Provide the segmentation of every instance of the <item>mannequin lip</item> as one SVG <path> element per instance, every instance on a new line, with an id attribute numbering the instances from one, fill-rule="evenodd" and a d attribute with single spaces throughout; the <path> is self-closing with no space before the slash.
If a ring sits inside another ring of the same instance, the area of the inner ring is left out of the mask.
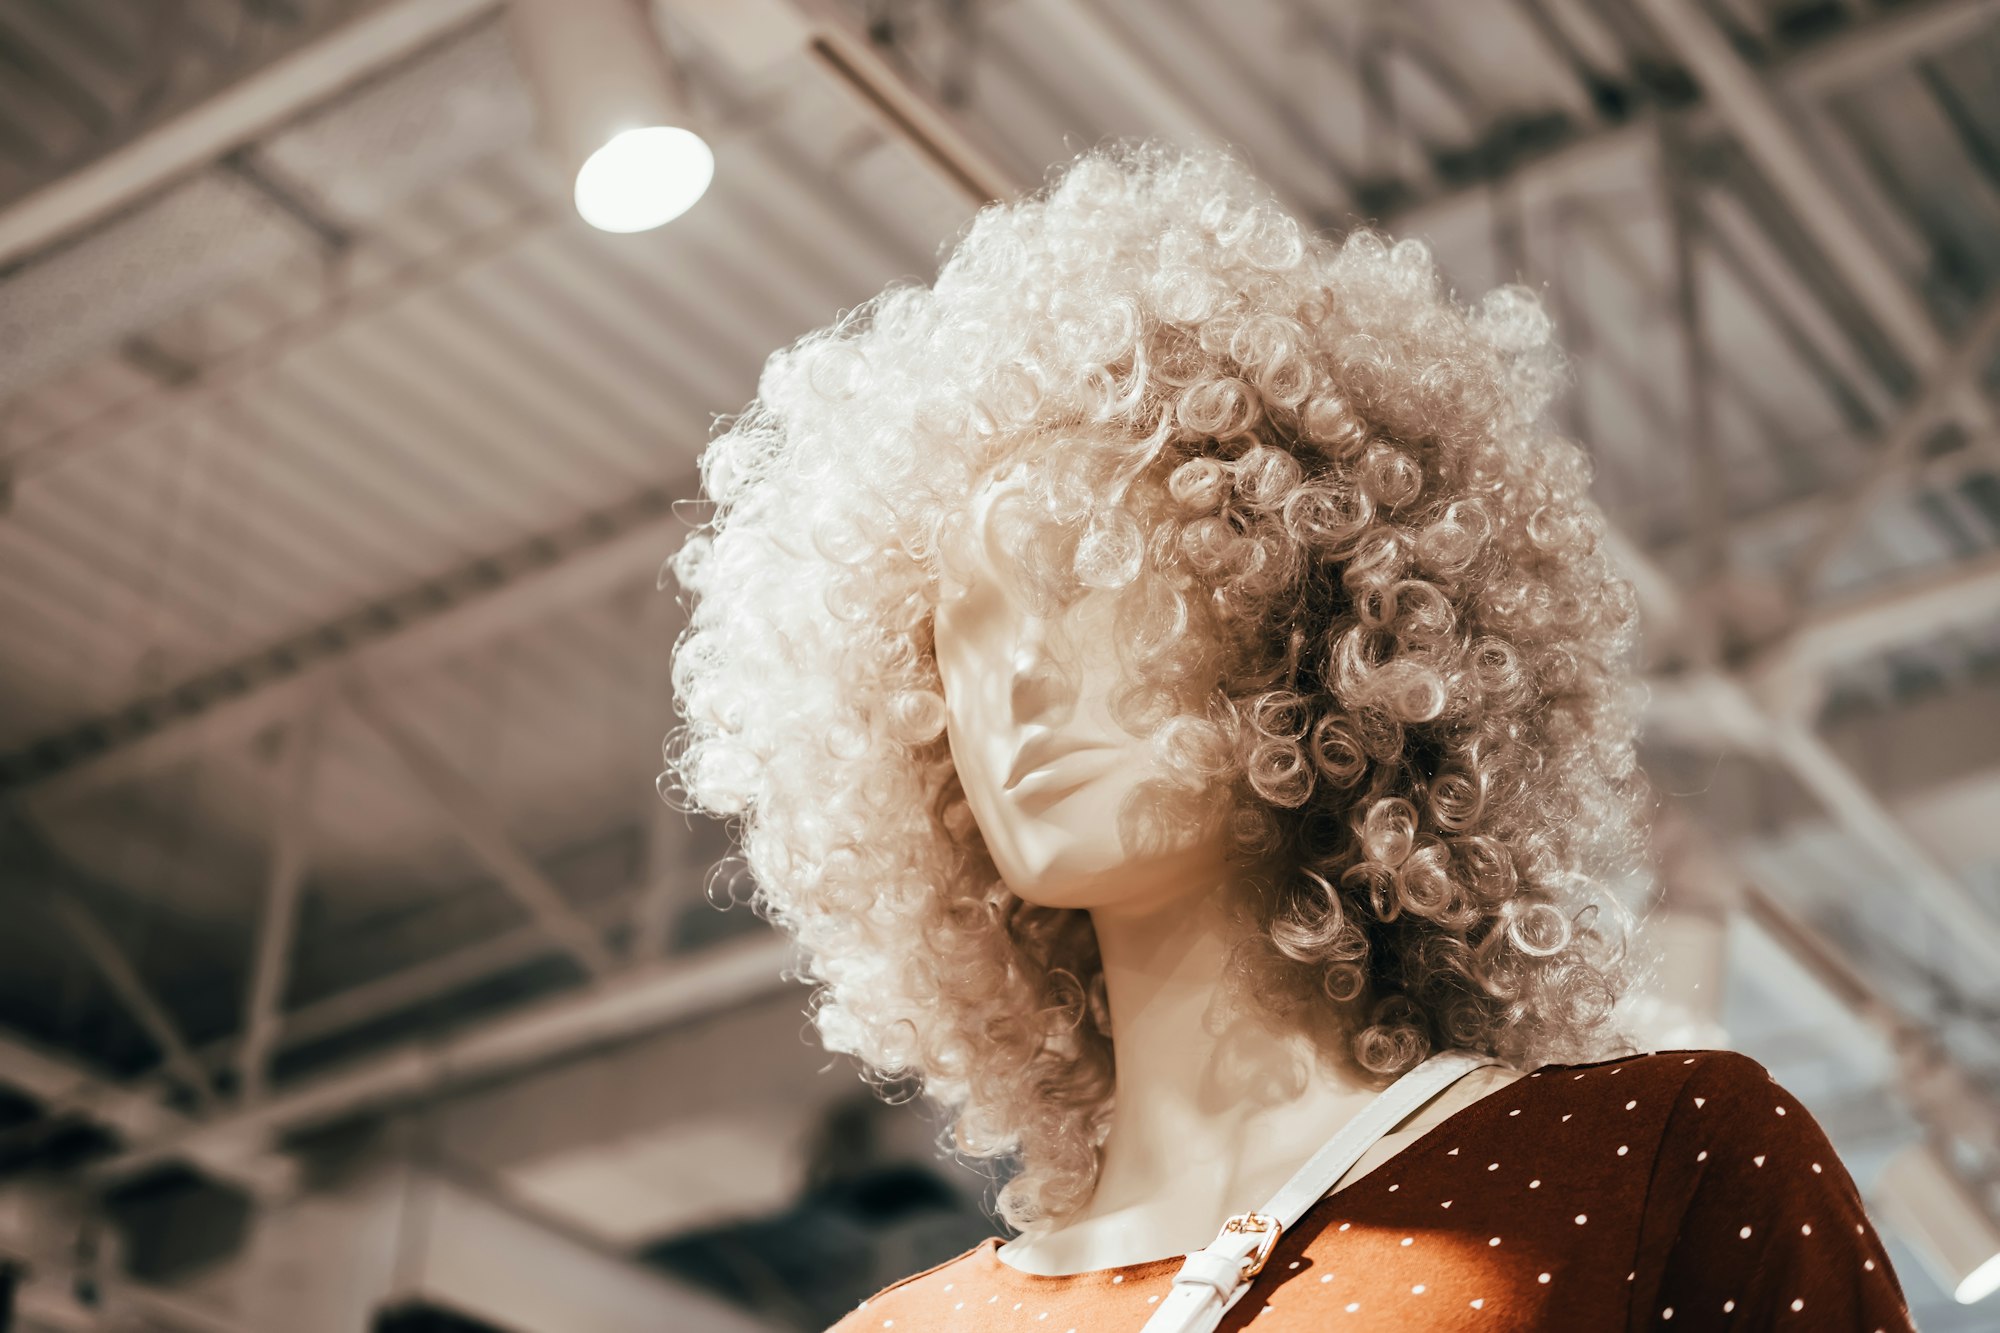
<path id="1" fill-rule="evenodd" d="M 1003 790 L 1012 791 L 1037 772 L 1047 768 L 1068 755 L 1079 751 L 1111 748 L 1101 742 L 1080 739 L 1045 730 L 1028 739 L 1019 749 L 1003 785 Z"/>

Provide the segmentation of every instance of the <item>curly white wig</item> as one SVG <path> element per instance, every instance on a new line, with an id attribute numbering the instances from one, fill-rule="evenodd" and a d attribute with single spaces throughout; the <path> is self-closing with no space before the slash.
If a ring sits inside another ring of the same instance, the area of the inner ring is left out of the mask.
<path id="1" fill-rule="evenodd" d="M 1521 1065 L 1598 1050 L 1622 982 L 1623 917 L 1602 887 L 1631 862 L 1639 796 L 1628 658 L 1634 599 L 1609 566 L 1582 452 L 1538 423 L 1563 369 L 1534 296 L 1506 287 L 1468 310 L 1453 302 L 1424 246 L 1358 231 L 1339 243 L 1306 233 L 1230 157 L 1139 148 L 1090 152 L 1037 197 L 983 209 L 931 287 L 898 287 L 769 360 L 756 402 L 714 439 L 702 463 L 714 516 L 675 559 L 694 611 L 673 676 L 685 725 L 669 742 L 669 775 L 691 806 L 734 819 L 761 909 L 800 941 L 823 1039 L 886 1079 L 915 1080 L 950 1111 L 963 1152 L 1019 1160 L 1000 1207 L 1016 1226 L 1061 1219 L 1090 1195 L 1113 1082 L 1096 946 L 1087 914 L 1024 903 L 993 870 L 952 768 L 931 634 L 948 550 L 981 481 L 1028 458 L 1042 517 L 1021 559 L 1059 596 L 1084 585 L 1128 589 L 1135 648 L 1161 682 L 1156 699 L 1129 708 L 1201 788 L 1229 795 L 1228 831 L 1246 864 L 1270 867 L 1245 888 L 1262 947 L 1260 990 L 1309 1029 L 1336 1013 L 1343 1055 L 1386 1077 L 1444 1046 L 1480 1049 Z M 1221 683 L 1192 705 L 1180 683 L 1219 658 Z"/>

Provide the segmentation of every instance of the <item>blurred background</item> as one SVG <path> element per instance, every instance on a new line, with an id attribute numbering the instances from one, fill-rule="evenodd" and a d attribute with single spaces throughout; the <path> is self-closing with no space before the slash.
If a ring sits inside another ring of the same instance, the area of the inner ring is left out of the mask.
<path id="1" fill-rule="evenodd" d="M 1302 217 L 1429 239 L 1464 294 L 1517 278 L 1543 291 L 1578 362 L 1563 421 L 1586 445 L 1646 613 L 1647 763 L 1659 792 L 1660 856 L 1642 948 L 1659 966 L 1633 1020 L 1652 1043 L 1732 1045 L 1762 1060 L 1820 1116 L 1869 1197 L 1925 1330 L 2000 1329 L 2000 909 L 2000 3 L 1953 0 L 0 0 L 0 1329 L 593 1333 L 820 1329 L 874 1289 L 989 1235 L 990 1181 L 936 1160 L 931 1117 L 879 1101 L 811 1039 L 785 945 L 743 908 L 723 829 L 670 812 L 654 795 L 678 608 L 654 577 L 686 532 L 697 454 L 716 417 L 746 403 L 764 355 L 898 279 L 924 280 L 980 202 L 1031 187 L 1081 148 L 1121 135 L 1236 144 Z"/>

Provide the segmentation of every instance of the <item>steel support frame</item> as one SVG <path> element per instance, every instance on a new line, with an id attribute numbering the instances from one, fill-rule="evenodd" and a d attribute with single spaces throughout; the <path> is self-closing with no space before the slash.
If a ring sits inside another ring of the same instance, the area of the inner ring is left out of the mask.
<path id="1" fill-rule="evenodd" d="M 59 758 L 46 770 L 18 776 L 10 783 L 34 804 L 60 802 L 161 768 L 291 715 L 312 688 L 352 670 L 381 680 L 503 626 L 523 624 L 571 588 L 596 588 L 626 573 L 649 572 L 685 529 L 666 510 L 670 495 L 648 499 L 652 521 L 635 510 L 595 515 L 574 534 L 566 530 L 526 545 L 552 556 L 523 566 L 502 554 L 503 576 L 467 596 L 427 597 L 413 589 L 411 615 L 328 636 L 315 630 L 297 638 L 310 649 L 228 664 L 131 719 L 114 718 L 108 743 L 97 725 L 76 733 L 84 752 Z M 1899 56 L 1958 33 L 2000 10 L 2000 0 L 1937 0 L 1919 9 L 1874 20 L 1862 31 L 1801 55 L 1775 72 L 1797 96 L 1832 85 L 1889 54 Z M 1606 154 L 1633 151 L 1648 128 L 1630 125 L 1597 133 L 1521 165 L 1514 179 L 1566 180 Z M 1396 227 L 1421 229 L 1438 210 L 1484 205 L 1489 186 L 1480 185 L 1427 200 L 1392 221 Z M 949 177 L 971 197 L 969 184 L 998 172 L 987 155 Z M 174 400 L 205 401 L 211 384 L 235 383 L 235 373 L 224 366 Z M 1149 75 L 1142 90 L 1147 107 L 1159 106 L 1174 90 Z M 501 229 L 508 244 L 548 223 L 536 215 Z M 1100 22 L 1075 27 L 1078 40 L 1116 40 L 1116 32 Z M 854 66 L 872 80 L 902 78 L 880 58 Z M 814 4 L 801 26 L 812 31 L 833 21 L 831 6 Z M 427 3 L 464 5 L 468 16 L 478 10 L 477 0 L 400 0 L 417 13 Z M 1172 123 L 1185 132 L 1201 128 L 1200 117 L 1185 111 Z M 954 141 L 947 127 L 929 135 L 933 147 L 949 148 Z M 1110 68 L 1145 72 L 1145 62 L 1129 57 Z M 1697 128 L 1713 117 L 1698 106 L 1685 113 Z M 888 89 L 880 96 L 900 106 L 908 95 Z M 53 737 L 54 749 L 67 751 L 70 737 Z M 386 300 L 385 288 L 372 288 L 368 300 Z M 926 103 L 926 116 L 942 116 L 944 111 Z M 491 254 L 483 241 L 467 251 Z M 116 432 L 131 423 L 100 423 Z"/>
<path id="2" fill-rule="evenodd" d="M 508 832 L 505 820 L 482 793 L 409 724 L 393 713 L 371 690 L 358 685 L 347 690 L 345 699 L 352 711 L 395 756 L 442 813 L 467 846 L 548 937 L 593 978 L 602 978 L 614 970 L 615 960 L 595 925 L 578 913 L 561 890 Z"/>
<path id="3" fill-rule="evenodd" d="M 242 1160 L 268 1156 L 288 1132 L 324 1126 L 527 1071 L 582 1050 L 629 1040 L 776 993 L 786 987 L 795 951 L 790 941 L 767 932 L 712 946 L 698 954 L 629 967 L 597 984 L 510 1012 L 450 1037 L 412 1042 L 277 1091 L 257 1105 L 237 1107 L 202 1121 L 163 1121 L 162 1132 L 139 1140 L 133 1149 L 92 1168 L 101 1181 L 119 1180 L 176 1158 Z"/>
<path id="4" fill-rule="evenodd" d="M 312 793 L 325 717 L 325 700 L 316 700 L 288 731 L 280 764 L 270 863 L 245 1002 L 242 1038 L 236 1061 L 238 1097 L 247 1104 L 262 1100 L 266 1087 L 270 1054 L 282 1025 L 282 1008 L 296 946 L 299 902 L 307 870 Z"/>
<path id="5" fill-rule="evenodd" d="M 51 911 L 129 1013 L 159 1049 L 165 1066 L 204 1107 L 214 1102 L 215 1090 L 206 1070 L 195 1057 L 174 1018 L 93 912 L 66 894 L 59 893 L 48 903 Z"/>
<path id="6" fill-rule="evenodd" d="M 118 211 L 131 201 L 206 166 L 384 66 L 406 56 L 496 7 L 500 0 L 384 0 L 370 10 L 147 131 L 130 142 L 0 211 L 0 268 Z"/>

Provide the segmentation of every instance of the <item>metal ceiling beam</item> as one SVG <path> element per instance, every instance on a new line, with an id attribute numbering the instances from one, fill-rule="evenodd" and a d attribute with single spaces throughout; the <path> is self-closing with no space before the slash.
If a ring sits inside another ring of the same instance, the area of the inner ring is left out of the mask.
<path id="1" fill-rule="evenodd" d="M 38 805 L 74 799 L 184 763 L 211 749 L 232 745 L 299 712 L 317 691 L 359 678 L 385 683 L 447 655 L 479 645 L 616 590 L 655 580 L 661 561 L 688 534 L 690 523 L 672 510 L 676 498 L 695 489 L 693 480 L 641 491 L 628 500 L 485 557 L 253 654 L 193 678 L 159 696 L 142 699 L 112 715 L 0 759 L 0 787 L 12 787 Z"/>
<path id="2" fill-rule="evenodd" d="M 467 989 L 550 956 L 558 948 L 537 924 L 525 924 L 295 1007 L 281 1014 L 270 1050 L 273 1055 L 324 1040 Z M 640 894 L 629 891 L 578 909 L 586 921 L 606 932 L 631 918 Z M 225 1038 L 196 1048 L 195 1056 L 210 1068 L 227 1067 L 241 1043 L 237 1038 Z"/>
<path id="3" fill-rule="evenodd" d="M 55 895 L 48 906 L 130 1014 L 160 1050 L 167 1067 L 205 1106 L 214 1101 L 214 1090 L 205 1068 L 195 1058 L 172 1016 L 92 912 L 64 894 Z"/>
<path id="4" fill-rule="evenodd" d="M 151 1093 L 125 1087 L 67 1055 L 53 1053 L 20 1036 L 0 1032 L 0 1080 L 34 1098 L 47 1118 L 71 1116 L 106 1127 L 130 1144 L 185 1140 L 198 1128 L 198 1122 L 169 1107 Z M 186 1158 L 217 1177 L 237 1182 L 264 1198 L 287 1192 L 295 1183 L 295 1170 L 284 1160 L 237 1151 L 233 1146 L 193 1144 Z"/>
<path id="5" fill-rule="evenodd" d="M 382 0 L 371 9 L 144 133 L 125 145 L 0 211 L 0 269 L 112 214 L 144 196 L 254 140 L 379 69 L 405 57 L 495 8 L 499 0 Z"/>
<path id="6" fill-rule="evenodd" d="M 2000 15 L 2000 0 L 1934 0 L 1927 4 L 1904 5 L 1880 13 L 1761 71 L 1761 76 L 1792 98 L 1807 98 L 1834 90 L 1870 73 L 1949 46 Z M 1644 121 L 1632 121 L 1598 133 L 1574 139 L 1518 163 L 1506 179 L 1515 186 L 1559 185 L 1571 181 L 1585 182 L 1602 163 L 1644 151 L 1653 131 Z M 1435 219 L 1466 207 L 1486 207 L 1492 183 L 1480 181 L 1445 192 L 1389 219 L 1387 224 L 1402 233 L 1420 233 L 1435 225 Z M 1716 106 L 1699 103 L 1685 110 L 1691 134 L 1698 134 L 1720 123 Z"/>
<path id="7" fill-rule="evenodd" d="M 597 984 L 515 1012 L 452 1037 L 415 1042 L 279 1092 L 255 1107 L 243 1107 L 199 1123 L 185 1122 L 179 1130 L 102 1164 L 96 1171 L 104 1180 L 120 1179 L 179 1156 L 248 1156 L 271 1147 L 285 1133 L 321 1126 L 524 1071 L 582 1049 L 638 1037 L 782 990 L 795 952 L 789 939 L 762 934 L 620 973 Z"/>
<path id="8" fill-rule="evenodd" d="M 1772 950 L 1780 964 L 1798 968 L 1833 1012 L 1844 1016 L 1874 1044 L 1878 1057 L 1899 1066 L 1899 1088 L 1923 1120 L 1962 1139 L 2000 1160 L 2000 1109 L 1991 1092 L 1979 1086 L 1942 1047 L 1933 1032 L 1907 1018 L 1813 926 L 1774 895 L 1753 882 L 1742 885 L 1737 921 L 1755 948 Z"/>
<path id="9" fill-rule="evenodd" d="M 1950 566 L 1921 579 L 1892 583 L 1832 605 L 1804 619 L 1770 657 L 1759 659 L 1754 671 L 1794 681 L 1820 676 L 1833 667 L 1949 632 L 2000 623 L 2000 552 Z"/>
<path id="10" fill-rule="evenodd" d="M 261 1100 L 265 1092 L 270 1054 L 282 1025 L 282 1009 L 296 947 L 299 902 L 307 869 L 313 779 L 318 765 L 325 712 L 324 700 L 316 700 L 288 731 L 281 763 L 269 869 L 244 1010 L 243 1037 L 236 1065 L 239 1100 L 250 1103 Z"/>
<path id="11" fill-rule="evenodd" d="M 509 833 L 505 820 L 484 795 L 418 733 L 390 711 L 366 688 L 349 689 L 346 701 L 371 732 L 394 753 L 422 789 L 430 796 L 465 843 L 547 936 L 591 975 L 600 978 L 612 971 L 615 961 L 597 928 L 574 909 L 563 892 Z"/>
<path id="12" fill-rule="evenodd" d="M 1760 72 L 1753 70 L 1710 16 L 1693 0 L 1634 0 L 1638 8 L 1681 57 L 1719 114 L 1847 283 L 1903 355 L 1920 373 L 1943 357 L 1945 341 L 1907 276 L 1890 263 L 1855 217 L 1845 198 L 1825 177 Z"/>
<path id="13" fill-rule="evenodd" d="M 1925 372 L 1921 387 L 1877 447 L 1866 472 L 1843 492 L 1795 564 L 1795 588 L 1802 597 L 1817 587 L 1830 563 L 1863 524 L 1871 508 L 1906 470 L 1944 417 L 1961 410 L 1965 398 L 1981 394 L 1981 382 L 1996 353 L 1996 342 L 2000 342 L 2000 298 L 1992 299 L 1949 347 L 1941 347 Z"/>

